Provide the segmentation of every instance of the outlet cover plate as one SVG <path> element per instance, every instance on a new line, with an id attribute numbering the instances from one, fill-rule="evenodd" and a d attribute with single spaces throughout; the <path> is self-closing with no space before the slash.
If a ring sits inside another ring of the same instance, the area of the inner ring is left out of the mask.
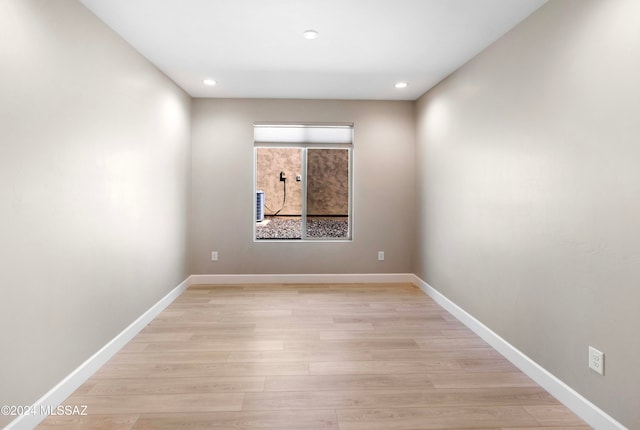
<path id="1" fill-rule="evenodd" d="M 604 375 L 604 354 L 600 351 L 590 346 L 589 347 L 589 360 L 588 364 L 590 369 L 601 375 Z"/>

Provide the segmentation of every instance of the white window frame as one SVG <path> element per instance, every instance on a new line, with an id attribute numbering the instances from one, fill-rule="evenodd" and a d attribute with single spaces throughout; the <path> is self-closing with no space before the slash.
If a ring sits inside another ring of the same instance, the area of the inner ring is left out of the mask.
<path id="1" fill-rule="evenodd" d="M 354 127 L 352 123 L 331 124 L 327 123 L 291 124 L 256 122 L 254 126 L 253 184 L 253 206 L 255 210 L 257 174 L 257 149 L 262 148 L 298 148 L 302 150 L 301 170 L 302 182 L 301 211 L 301 239 L 258 239 L 256 226 L 255 213 L 253 215 L 253 239 L 254 243 L 293 242 L 353 242 L 353 185 L 354 181 L 353 166 L 354 147 L 353 142 Z M 306 238 L 307 212 L 307 149 L 348 149 L 348 223 L 347 238 Z"/>

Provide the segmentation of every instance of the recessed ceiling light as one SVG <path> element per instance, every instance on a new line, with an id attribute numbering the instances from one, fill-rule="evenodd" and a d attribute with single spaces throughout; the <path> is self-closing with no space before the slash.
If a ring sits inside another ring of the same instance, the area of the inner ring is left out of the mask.
<path id="1" fill-rule="evenodd" d="M 216 81 L 212 79 L 208 78 L 203 80 L 203 84 L 204 84 L 208 86 L 212 86 L 216 85 Z"/>
<path id="2" fill-rule="evenodd" d="M 395 84 L 395 88 L 402 89 L 407 87 L 409 85 L 405 82 L 399 82 Z"/>
<path id="3" fill-rule="evenodd" d="M 316 39 L 318 36 L 319 35 L 317 31 L 313 30 L 306 30 L 303 34 L 304 38 L 311 40 Z"/>

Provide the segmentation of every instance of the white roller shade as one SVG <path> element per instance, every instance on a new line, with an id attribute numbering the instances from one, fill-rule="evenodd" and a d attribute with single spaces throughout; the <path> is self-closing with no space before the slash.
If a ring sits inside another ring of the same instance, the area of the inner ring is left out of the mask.
<path id="1" fill-rule="evenodd" d="M 322 144 L 352 144 L 353 136 L 353 125 L 278 125 L 254 124 L 254 139 L 255 143 L 299 143 Z"/>

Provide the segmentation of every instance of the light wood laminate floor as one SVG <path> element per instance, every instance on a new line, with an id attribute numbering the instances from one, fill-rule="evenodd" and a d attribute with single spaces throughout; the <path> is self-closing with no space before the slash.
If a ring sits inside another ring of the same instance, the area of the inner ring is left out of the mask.
<path id="1" fill-rule="evenodd" d="M 48 417 L 38 429 L 189 430 L 398 430 L 445 429 L 588 429 L 588 426 L 412 284 L 332 284 L 328 285 L 282 285 L 192 286 L 184 293 L 69 398 L 64 405 L 87 405 L 88 417 Z"/>

